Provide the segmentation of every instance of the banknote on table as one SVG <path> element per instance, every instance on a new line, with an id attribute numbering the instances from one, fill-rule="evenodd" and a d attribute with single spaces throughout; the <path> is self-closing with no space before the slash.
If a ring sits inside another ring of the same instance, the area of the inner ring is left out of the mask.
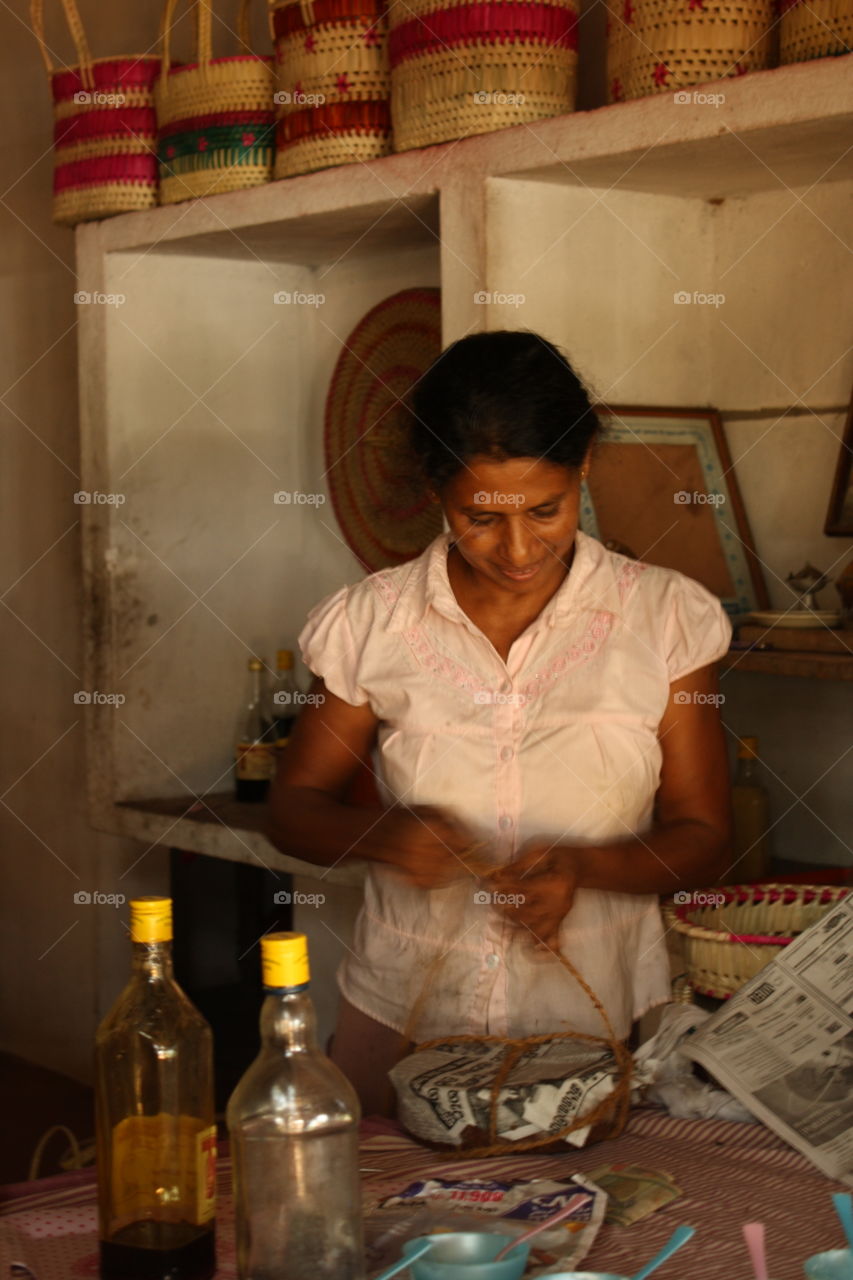
<path id="1" fill-rule="evenodd" d="M 647 1169 L 631 1163 L 616 1163 L 598 1167 L 587 1174 L 588 1179 L 608 1194 L 608 1200 L 605 1221 L 608 1225 L 627 1226 L 644 1218 L 672 1201 L 683 1193 L 669 1174 L 663 1171 Z"/>

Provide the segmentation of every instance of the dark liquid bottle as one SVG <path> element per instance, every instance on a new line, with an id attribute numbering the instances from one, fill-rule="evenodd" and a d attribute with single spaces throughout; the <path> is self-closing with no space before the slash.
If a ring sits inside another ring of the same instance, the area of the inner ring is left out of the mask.
<path id="1" fill-rule="evenodd" d="M 171 952 L 171 901 L 167 898 L 142 898 L 130 902 L 133 955 L 131 979 L 101 1025 L 96 1036 L 96 1122 L 101 1280 L 210 1280 L 215 1271 L 214 1231 L 216 1150 L 211 1029 L 173 979 Z"/>
<path id="2" fill-rule="evenodd" d="M 270 718 L 262 685 L 263 662 L 253 657 L 249 662 L 249 687 L 246 707 L 241 717 L 236 748 L 235 771 L 235 792 L 237 801 L 255 803 L 263 802 L 266 798 L 275 767 L 275 751 L 276 729 Z"/>

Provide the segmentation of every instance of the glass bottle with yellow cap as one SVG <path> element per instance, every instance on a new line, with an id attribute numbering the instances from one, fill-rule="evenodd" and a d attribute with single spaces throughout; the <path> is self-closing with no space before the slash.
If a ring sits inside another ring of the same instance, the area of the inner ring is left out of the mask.
<path id="1" fill-rule="evenodd" d="M 357 1129 L 360 1116 L 357 1097 L 350 1083 L 316 1046 L 314 1009 L 308 992 L 309 974 L 306 936 L 298 933 L 272 933 L 261 939 L 263 982 L 266 996 L 261 1013 L 261 1051 L 232 1094 L 226 1113 L 233 1164 L 236 1246 L 239 1280 L 362 1280 L 364 1272 Z"/>
<path id="2" fill-rule="evenodd" d="M 97 1031 L 96 1040 L 96 1124 L 101 1274 L 103 1280 L 204 1280 L 215 1272 L 214 1226 L 216 1157 L 212 1040 L 211 1029 L 171 976 L 172 903 L 168 897 L 145 897 L 131 901 L 132 978 Z"/>

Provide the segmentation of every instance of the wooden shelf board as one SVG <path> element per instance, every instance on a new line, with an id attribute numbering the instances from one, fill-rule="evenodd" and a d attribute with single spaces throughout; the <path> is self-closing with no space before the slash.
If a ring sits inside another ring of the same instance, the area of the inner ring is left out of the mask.
<path id="1" fill-rule="evenodd" d="M 721 661 L 722 672 L 737 671 L 813 679 L 823 679 L 847 681 L 853 680 L 853 656 L 842 654 L 755 650 L 730 650 Z"/>
<path id="2" fill-rule="evenodd" d="M 203 803 L 194 801 L 192 797 L 157 797 L 116 803 L 98 824 L 102 829 L 147 842 L 256 865 L 272 870 L 329 882 L 335 884 L 361 886 L 364 880 L 365 863 L 353 861 L 328 869 L 282 854 L 275 849 L 264 834 L 266 806 L 236 802 L 231 793 L 216 793 L 204 797 Z"/>
<path id="3" fill-rule="evenodd" d="M 79 244 L 109 253 L 135 249 L 316 263 L 357 244 L 362 251 L 374 244 L 426 242 L 437 233 L 438 192 L 467 183 L 473 190 L 486 177 L 528 179 L 569 185 L 715 199 L 853 176 L 853 157 L 848 153 L 853 121 L 853 78 L 850 55 L 777 68 L 694 88 L 724 95 L 723 105 L 677 104 L 673 92 L 539 121 L 429 147 L 277 181 L 255 188 L 80 225 Z"/>

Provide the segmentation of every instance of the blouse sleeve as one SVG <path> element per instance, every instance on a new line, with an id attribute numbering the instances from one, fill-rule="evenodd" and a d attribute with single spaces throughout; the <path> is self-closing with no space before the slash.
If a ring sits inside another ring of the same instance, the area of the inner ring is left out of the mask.
<path id="1" fill-rule="evenodd" d="M 322 678 L 327 688 L 336 696 L 353 705 L 363 705 L 369 701 L 367 693 L 358 683 L 358 669 L 361 646 L 354 635 L 348 610 L 350 587 L 344 587 L 311 609 L 306 623 L 298 638 L 299 647 L 306 666 L 317 676 Z"/>
<path id="2" fill-rule="evenodd" d="M 671 683 L 700 668 L 716 661 L 729 649 L 732 633 L 732 625 L 718 598 L 698 582 L 679 574 L 671 589 L 665 635 L 665 655 Z"/>

